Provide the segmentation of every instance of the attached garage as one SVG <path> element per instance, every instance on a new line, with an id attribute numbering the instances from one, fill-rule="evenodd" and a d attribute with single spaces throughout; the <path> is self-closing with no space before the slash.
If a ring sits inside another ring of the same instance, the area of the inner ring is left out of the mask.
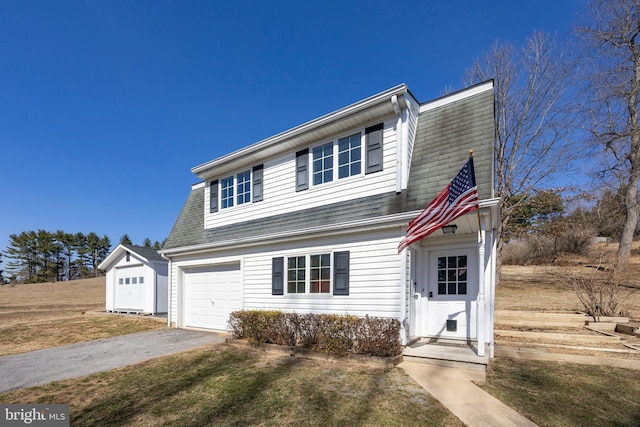
<path id="1" fill-rule="evenodd" d="M 184 305 L 184 316 L 183 321 L 185 327 L 226 330 L 230 312 L 243 309 L 243 298 L 240 263 L 186 269 L 184 273 L 183 299 Z"/>

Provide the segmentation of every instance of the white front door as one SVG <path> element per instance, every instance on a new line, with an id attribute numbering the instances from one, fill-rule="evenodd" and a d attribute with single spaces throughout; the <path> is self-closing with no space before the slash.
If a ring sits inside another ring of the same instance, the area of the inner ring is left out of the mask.
<path id="1" fill-rule="evenodd" d="M 476 305 L 478 290 L 477 252 L 474 248 L 428 251 L 428 336 L 448 338 L 473 339 L 477 338 L 476 315 Z"/>

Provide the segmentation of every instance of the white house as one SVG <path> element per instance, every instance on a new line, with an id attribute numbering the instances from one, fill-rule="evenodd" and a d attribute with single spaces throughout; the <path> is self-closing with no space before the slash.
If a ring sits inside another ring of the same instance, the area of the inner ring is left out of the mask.
<path id="1" fill-rule="evenodd" d="M 242 309 L 276 309 L 285 311 L 365 315 L 398 319 L 403 326 L 401 338 L 404 344 L 418 337 L 438 337 L 477 342 L 480 355 L 492 348 L 496 237 L 500 201 L 494 197 L 494 100 L 492 80 L 425 103 L 419 103 L 404 83 L 194 168 L 192 172 L 201 180 L 192 190 L 161 252 L 169 261 L 169 325 L 184 328 L 226 329 L 229 312 Z M 440 230 L 398 253 L 398 244 L 406 233 L 409 222 L 450 182 L 467 160 L 469 150 L 473 150 L 481 209 L 455 220 L 455 234 L 445 234 Z"/>
<path id="2" fill-rule="evenodd" d="M 119 244 L 98 267 L 106 271 L 106 312 L 119 312 L 153 314 L 167 313 L 168 307 L 168 261 L 161 256 L 155 249 L 124 244 Z"/>

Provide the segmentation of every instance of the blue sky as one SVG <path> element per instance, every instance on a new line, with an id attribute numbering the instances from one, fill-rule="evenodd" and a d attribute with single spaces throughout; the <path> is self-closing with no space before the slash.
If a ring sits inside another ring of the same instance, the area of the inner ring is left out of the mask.
<path id="1" fill-rule="evenodd" d="M 571 30 L 583 3 L 579 0 L 493 1 L 349 1 L 297 2 L 269 1 L 53 1 L 8 0 L 0 2 L 0 137 L 2 186 L 0 193 L 0 251 L 7 247 L 10 233 L 41 229 L 106 234 L 115 245 L 126 232 L 138 245 L 146 237 L 161 242 L 168 234 L 196 178 L 190 168 L 404 82 L 421 102 L 440 96 L 446 88 L 459 90 L 466 69 L 497 39 L 521 43 L 535 28 L 563 36 Z"/>

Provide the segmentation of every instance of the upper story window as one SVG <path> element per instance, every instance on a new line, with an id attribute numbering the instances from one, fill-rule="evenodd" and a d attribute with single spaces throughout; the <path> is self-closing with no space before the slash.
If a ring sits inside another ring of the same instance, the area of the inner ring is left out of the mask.
<path id="1" fill-rule="evenodd" d="M 300 150 L 296 154 L 296 191 L 308 190 L 310 177 L 314 186 L 334 181 L 334 170 L 337 170 L 337 179 L 383 171 L 383 137 L 384 125 L 381 123 L 364 129 L 364 137 L 362 132 L 358 132 L 309 149 Z"/>
<path id="2" fill-rule="evenodd" d="M 238 205 L 251 202 L 251 171 L 247 169 L 247 171 L 237 174 L 237 203 Z"/>
<path id="3" fill-rule="evenodd" d="M 221 204 L 223 209 L 226 208 L 234 206 L 234 177 L 232 176 L 221 180 Z"/>
<path id="4" fill-rule="evenodd" d="M 312 151 L 313 161 L 313 184 L 316 185 L 333 181 L 333 161 L 334 157 L 333 154 L 334 144 L 331 142 L 318 147 L 314 147 Z"/>
<path id="5" fill-rule="evenodd" d="M 222 209 L 233 207 L 235 205 L 242 205 L 263 200 L 263 165 L 258 165 L 250 169 L 219 180 L 210 181 L 210 213 L 217 212 L 220 205 Z"/>
<path id="6" fill-rule="evenodd" d="M 339 179 L 355 175 L 359 175 L 361 172 L 361 160 L 362 156 L 361 141 L 361 137 L 360 133 L 355 134 L 338 140 L 338 175 Z"/>

